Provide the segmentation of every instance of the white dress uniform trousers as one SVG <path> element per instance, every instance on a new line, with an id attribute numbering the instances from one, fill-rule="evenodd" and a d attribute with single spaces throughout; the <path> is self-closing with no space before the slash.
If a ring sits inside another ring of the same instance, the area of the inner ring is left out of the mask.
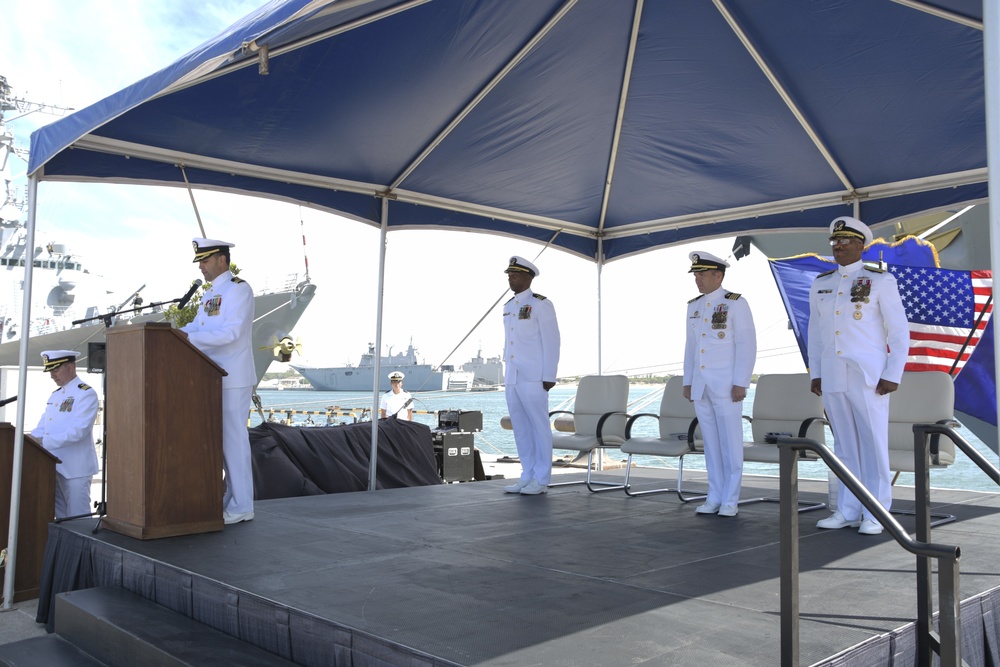
<path id="1" fill-rule="evenodd" d="M 691 386 L 691 394 L 703 439 L 709 490 L 706 503 L 722 505 L 736 505 L 739 499 L 743 465 L 742 402 L 732 401 L 732 386 L 749 387 L 756 356 L 756 333 L 749 305 L 745 298 L 721 288 L 692 300 L 688 305 L 685 347 L 684 386 Z"/>
<path id="2" fill-rule="evenodd" d="M 247 415 L 256 378 L 252 349 L 252 328 L 254 313 L 253 291 L 249 285 L 226 271 L 212 281 L 212 287 L 203 295 L 201 305 L 194 320 L 182 329 L 188 334 L 190 342 L 226 371 L 227 375 L 223 377 L 223 455 L 226 484 L 223 506 L 224 511 L 235 514 L 253 511 L 253 481 L 251 455 L 247 425 Z"/>
<path id="3" fill-rule="evenodd" d="M 53 391 L 47 402 L 45 410 L 36 428 L 30 432 L 33 437 L 40 438 L 45 449 L 61 460 L 56 466 L 55 517 L 62 518 L 91 514 L 91 482 L 99 467 L 93 437 L 93 427 L 97 414 L 99 401 L 96 391 L 81 381 L 77 376 L 69 382 Z"/>
<path id="4" fill-rule="evenodd" d="M 822 399 L 833 431 L 835 454 L 887 510 L 891 505 L 891 481 L 888 458 L 888 424 L 890 395 L 879 396 L 874 391 L 880 378 L 897 384 L 902 376 L 909 348 L 909 328 L 895 278 L 891 273 L 866 268 L 861 260 L 816 278 L 810 292 L 810 319 L 808 327 L 808 353 L 811 379 L 821 378 Z M 869 512 L 863 510 L 859 500 L 839 483 L 837 508 L 847 520 L 873 519 Z"/>
<path id="5" fill-rule="evenodd" d="M 505 304 L 503 314 L 505 333 L 504 361 L 505 365 L 505 393 L 519 458 L 522 466 L 521 480 L 527 482 L 535 479 L 540 485 L 547 486 L 551 479 L 552 455 L 552 435 L 549 417 L 548 392 L 543 388 L 542 382 L 555 382 L 560 349 L 560 336 L 554 308 L 550 301 L 528 289 L 516 295 Z"/>

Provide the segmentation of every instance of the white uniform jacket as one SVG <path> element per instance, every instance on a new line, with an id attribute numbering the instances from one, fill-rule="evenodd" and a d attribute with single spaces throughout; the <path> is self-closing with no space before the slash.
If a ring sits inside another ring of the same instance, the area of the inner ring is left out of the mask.
<path id="1" fill-rule="evenodd" d="M 749 387 L 756 356 L 756 332 L 749 305 L 741 295 L 729 292 L 721 287 L 711 293 L 702 295 L 689 302 L 687 311 L 683 385 L 691 387 L 691 400 L 701 399 L 707 384 L 718 395 L 728 394 L 733 386 Z"/>
<path id="2" fill-rule="evenodd" d="M 816 277 L 810 291 L 810 317 L 808 327 L 808 354 L 811 379 L 822 378 L 824 391 L 847 391 L 848 387 L 842 385 L 841 363 L 851 364 L 863 373 L 867 386 L 874 387 L 881 377 L 896 384 L 901 380 L 909 349 L 909 328 L 895 277 L 890 273 L 864 265 L 862 260 Z"/>
<path id="3" fill-rule="evenodd" d="M 256 386 L 257 379 L 252 350 L 252 328 L 254 313 L 253 291 L 247 283 L 226 271 L 211 282 L 211 288 L 204 293 L 200 307 L 194 320 L 182 328 L 188 335 L 190 342 L 226 371 L 227 375 L 223 379 L 223 389 Z"/>
<path id="4" fill-rule="evenodd" d="M 503 316 L 505 335 L 504 355 L 506 384 L 512 384 L 518 380 L 555 382 L 560 351 L 560 336 L 554 307 L 548 299 L 527 289 L 511 299 L 504 305 Z"/>
<path id="5" fill-rule="evenodd" d="M 412 396 L 403 389 L 397 394 L 390 390 L 382 395 L 379 408 L 386 411 L 386 417 L 396 416 L 403 419 L 407 419 L 407 411 L 413 409 Z M 410 401 L 409 405 L 406 404 Z"/>
<path id="6" fill-rule="evenodd" d="M 69 382 L 53 391 L 47 402 L 45 411 L 36 428 L 31 431 L 31 435 L 42 440 L 43 447 L 62 461 L 56 465 L 56 473 L 68 479 L 95 475 L 99 469 L 93 437 L 93 428 L 98 409 L 98 396 L 95 390 L 76 377 Z"/>

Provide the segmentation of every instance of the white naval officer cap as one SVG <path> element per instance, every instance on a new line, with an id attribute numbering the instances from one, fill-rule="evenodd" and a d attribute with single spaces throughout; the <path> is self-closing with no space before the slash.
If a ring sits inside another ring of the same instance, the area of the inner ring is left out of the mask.
<path id="1" fill-rule="evenodd" d="M 520 256 L 511 256 L 508 263 L 505 273 L 520 272 L 530 273 L 533 277 L 537 277 L 540 273 L 538 269 L 534 264 Z"/>
<path id="2" fill-rule="evenodd" d="M 702 251 L 694 251 L 689 254 L 689 259 L 692 264 L 688 272 L 694 272 L 694 273 L 711 270 L 716 270 L 725 271 L 730 265 L 724 260 L 710 253 Z"/>
<path id="3" fill-rule="evenodd" d="M 394 371 L 388 375 L 388 379 L 393 380 L 398 380 L 402 381 L 405 377 L 404 373 L 398 371 Z"/>
<path id="4" fill-rule="evenodd" d="M 873 235 L 869 227 L 859 220 L 849 216 L 842 216 L 833 220 L 830 225 L 830 239 L 841 238 L 856 238 L 862 240 L 865 246 L 869 245 L 873 239 Z"/>
<path id="5" fill-rule="evenodd" d="M 202 238 L 193 238 L 192 245 L 194 249 L 195 255 L 193 262 L 196 263 L 212 255 L 221 251 L 226 248 L 230 248 L 235 247 L 235 244 L 219 240 Z"/>
<path id="6" fill-rule="evenodd" d="M 54 370 L 68 362 L 74 362 L 79 355 L 79 353 L 73 350 L 48 350 L 41 353 L 43 364 L 43 371 L 48 372 Z"/>

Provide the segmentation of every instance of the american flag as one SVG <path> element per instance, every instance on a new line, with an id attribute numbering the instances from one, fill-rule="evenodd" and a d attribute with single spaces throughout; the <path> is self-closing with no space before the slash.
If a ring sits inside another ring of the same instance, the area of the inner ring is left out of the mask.
<path id="1" fill-rule="evenodd" d="M 900 293 L 910 326 L 910 348 L 905 371 L 945 371 L 957 376 L 977 345 L 991 314 L 992 274 L 989 270 L 965 271 L 895 265 L 889 265 L 888 269 L 896 277 Z"/>

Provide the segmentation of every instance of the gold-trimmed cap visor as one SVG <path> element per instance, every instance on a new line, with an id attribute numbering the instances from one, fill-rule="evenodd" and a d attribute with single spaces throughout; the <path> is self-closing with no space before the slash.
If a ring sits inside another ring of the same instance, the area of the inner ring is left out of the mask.
<path id="1" fill-rule="evenodd" d="M 43 371 L 48 372 L 54 370 L 66 363 L 75 361 L 79 353 L 73 350 L 50 350 L 41 352 L 41 356 L 43 363 Z"/>
<path id="2" fill-rule="evenodd" d="M 855 218 L 847 216 L 842 216 L 833 220 L 830 226 L 830 239 L 843 238 L 854 238 L 860 240 L 866 245 L 871 244 L 873 237 L 871 230 L 862 222 Z"/>
<path id="3" fill-rule="evenodd" d="M 689 252 L 689 259 L 691 262 L 691 266 L 688 272 L 693 273 L 701 272 L 711 270 L 716 270 L 725 271 L 730 265 L 724 260 L 710 253 L 699 251 Z"/>
<path id="4" fill-rule="evenodd" d="M 540 272 L 534 264 L 524 258 L 517 256 L 512 256 L 509 260 L 505 273 L 520 272 L 528 273 L 534 276 L 538 276 Z"/>
<path id="5" fill-rule="evenodd" d="M 197 263 L 206 258 L 227 248 L 235 247 L 235 244 L 213 239 L 197 238 L 193 238 L 192 243 L 195 255 L 192 262 Z"/>

